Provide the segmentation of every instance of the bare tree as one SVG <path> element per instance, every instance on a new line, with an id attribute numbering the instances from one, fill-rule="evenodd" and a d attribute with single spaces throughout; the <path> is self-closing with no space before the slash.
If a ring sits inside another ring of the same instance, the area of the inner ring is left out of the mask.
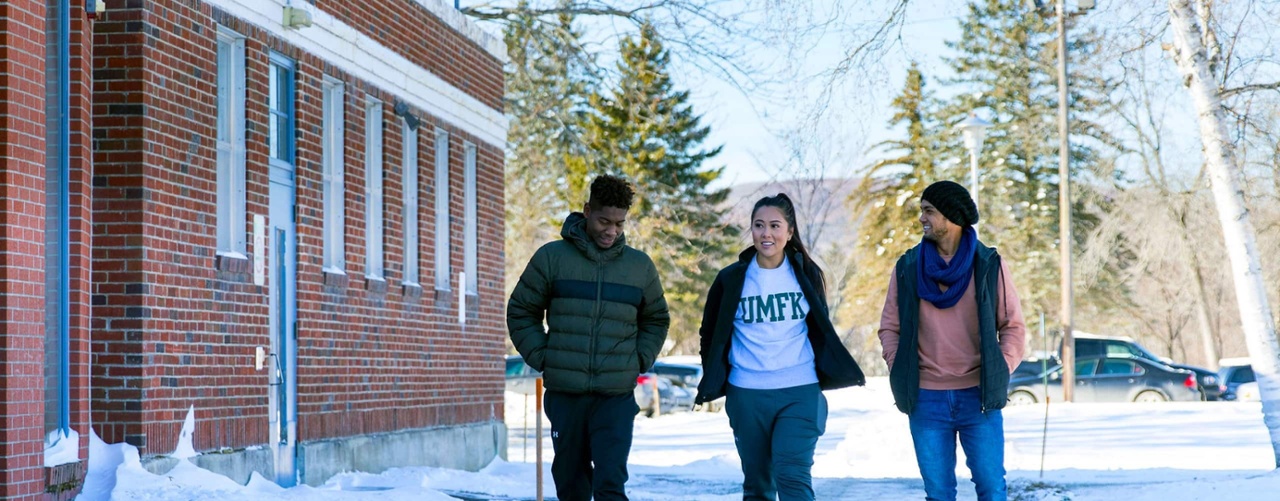
<path id="1" fill-rule="evenodd" d="M 1211 319 L 1209 289 L 1205 282 L 1202 254 L 1219 251 L 1220 246 L 1204 247 L 1193 243 L 1202 227 L 1202 213 L 1197 210 L 1201 190 L 1205 185 L 1203 165 L 1192 183 L 1187 183 L 1171 172 L 1166 160 L 1172 153 L 1165 151 L 1168 100 L 1152 97 L 1164 82 L 1157 78 L 1150 78 L 1148 73 L 1160 73 L 1147 59 L 1149 51 L 1138 50 L 1123 54 L 1119 61 L 1124 70 L 1123 88 L 1125 100 L 1118 113 L 1131 139 L 1127 153 L 1136 158 L 1137 169 L 1144 177 L 1140 187 L 1129 187 L 1130 192 L 1117 195 L 1120 199 L 1108 217 L 1127 223 L 1122 233 L 1095 233 L 1087 245 L 1086 258 L 1081 261 L 1091 267 L 1083 272 L 1086 276 L 1100 272 L 1106 262 L 1118 259 L 1132 258 L 1142 262 L 1150 260 L 1149 254 L 1155 253 L 1169 265 L 1156 270 L 1137 267 L 1141 272 L 1150 272 L 1155 283 L 1167 283 L 1170 278 L 1177 277 L 1172 285 L 1187 290 L 1187 294 L 1177 294 L 1157 306 L 1156 311 L 1165 305 L 1176 306 L 1179 311 L 1194 311 L 1204 366 L 1217 368 L 1220 338 Z M 1151 296 L 1135 288 L 1129 298 L 1141 302 Z M 1128 252 L 1119 253 L 1109 248 L 1118 244 L 1115 239 L 1126 239 L 1127 245 L 1119 244 Z M 1166 330 L 1166 345 L 1181 334 L 1180 330 Z M 1157 313 L 1142 307 L 1134 318 L 1143 318 L 1146 313 Z M 1107 225 L 1106 232 L 1113 232 L 1115 225 Z M 1148 283 L 1139 283 L 1137 288 L 1147 288 Z"/>
<path id="2" fill-rule="evenodd" d="M 1240 183 L 1242 166 L 1237 157 L 1233 139 L 1228 133 L 1228 118 L 1223 99 L 1241 93 L 1280 88 L 1280 82 L 1248 82 L 1232 87 L 1224 85 L 1232 74 L 1230 67 L 1239 56 L 1231 52 L 1235 46 L 1228 44 L 1226 53 L 1215 28 L 1214 6 L 1210 0 L 1168 0 L 1168 6 L 1173 42 L 1169 49 L 1173 60 L 1182 74 L 1196 111 L 1205 160 L 1233 273 L 1241 319 L 1263 402 L 1264 419 L 1271 436 L 1276 465 L 1280 469 L 1280 346 L 1277 342 L 1276 328 L 1267 296 L 1254 230 Z"/>
<path id="3" fill-rule="evenodd" d="M 813 20 L 811 0 L 786 1 L 782 0 L 487 0 L 462 2 L 461 13 L 479 21 L 505 26 L 532 18 L 553 26 L 559 17 L 567 15 L 583 22 L 589 34 L 577 49 L 585 53 L 603 53 L 616 47 L 621 38 L 637 33 L 643 24 L 652 26 L 661 42 L 671 50 L 675 63 L 685 71 L 720 79 L 751 97 L 767 92 L 773 83 L 787 80 L 785 72 L 779 70 L 789 62 L 784 56 L 772 57 L 774 47 L 799 47 L 826 22 Z M 612 58 L 605 58 L 593 70 L 602 78 L 613 76 Z"/>

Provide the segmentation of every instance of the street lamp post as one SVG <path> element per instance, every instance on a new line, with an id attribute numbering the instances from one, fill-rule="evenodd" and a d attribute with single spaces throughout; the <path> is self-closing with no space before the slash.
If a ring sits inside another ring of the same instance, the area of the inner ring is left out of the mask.
<path id="1" fill-rule="evenodd" d="M 955 126 L 962 134 L 965 146 L 970 154 L 971 174 L 971 194 L 977 208 L 979 200 L 978 159 L 985 137 L 985 132 L 992 124 L 987 121 L 977 117 L 975 112 Z"/>

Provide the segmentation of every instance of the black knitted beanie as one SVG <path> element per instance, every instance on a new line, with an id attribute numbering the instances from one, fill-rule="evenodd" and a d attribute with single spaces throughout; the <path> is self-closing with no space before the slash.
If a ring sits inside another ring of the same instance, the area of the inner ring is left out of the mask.
<path id="1" fill-rule="evenodd" d="M 967 190 L 961 185 L 952 181 L 944 180 L 929 185 L 923 192 L 922 199 L 929 202 L 945 217 L 952 222 L 960 226 L 970 226 L 979 222 L 979 215 L 977 207 Z"/>

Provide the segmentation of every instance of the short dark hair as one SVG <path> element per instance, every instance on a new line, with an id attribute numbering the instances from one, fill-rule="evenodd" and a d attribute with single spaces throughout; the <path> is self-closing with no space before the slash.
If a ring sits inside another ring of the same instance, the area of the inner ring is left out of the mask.
<path id="1" fill-rule="evenodd" d="M 629 182 L 620 177 L 606 174 L 597 176 L 591 183 L 588 204 L 592 209 L 599 209 L 603 207 L 614 207 L 629 210 L 633 202 L 635 191 Z"/>

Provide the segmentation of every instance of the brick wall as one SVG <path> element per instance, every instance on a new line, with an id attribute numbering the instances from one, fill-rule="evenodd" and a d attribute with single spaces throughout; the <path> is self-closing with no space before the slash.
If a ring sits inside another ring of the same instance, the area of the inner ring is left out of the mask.
<path id="1" fill-rule="evenodd" d="M 196 406 L 195 449 L 241 448 L 267 442 L 267 372 L 253 370 L 254 347 L 271 345 L 267 330 L 268 288 L 253 285 L 249 265 L 216 258 L 215 122 L 216 26 L 221 23 L 246 37 L 247 226 L 252 232 L 252 216 L 268 214 L 267 79 L 269 49 L 297 59 L 298 395 L 300 441 L 500 419 L 502 410 L 501 354 L 505 332 L 502 315 L 502 145 L 486 145 L 452 125 L 427 115 L 419 132 L 421 284 L 433 284 L 433 125 L 451 130 L 452 269 L 462 269 L 462 140 L 478 145 L 481 287 L 477 314 L 463 329 L 457 324 L 452 295 L 408 294 L 402 289 L 401 144 L 399 121 L 390 110 L 398 98 L 348 75 L 263 30 L 194 0 L 112 4 L 97 30 L 95 126 L 97 173 L 95 177 L 94 420 L 107 442 L 126 440 L 139 446 L 143 455 L 170 453 L 188 406 Z M 326 74 L 346 82 L 346 279 L 326 282 L 322 269 L 321 102 L 321 81 Z M 385 238 L 387 287 L 379 289 L 364 279 L 364 102 L 367 94 L 384 102 Z M 475 62 L 475 72 L 497 72 L 496 88 L 471 86 L 477 91 L 501 96 L 500 65 L 492 57 Z"/>
<path id="2" fill-rule="evenodd" d="M 0 59 L 0 332 L 0 370 L 4 371 L 0 390 L 0 497 L 7 499 L 32 499 L 43 490 L 43 461 L 44 261 L 44 232 L 45 124 L 44 97 L 45 5 L 43 0 L 22 0 L 0 3 L 0 46 L 6 55 Z"/>
<path id="3" fill-rule="evenodd" d="M 136 445 L 143 441 L 141 403 L 143 392 L 143 338 L 142 303 L 148 288 L 140 268 L 144 250 L 142 226 L 144 198 L 143 178 L 143 102 L 148 85 L 144 82 L 143 49 L 145 38 L 143 20 L 145 12 L 141 7 L 126 8 L 123 2 L 112 2 L 96 23 L 94 38 L 94 93 L 92 101 L 94 120 L 93 232 L 92 265 L 92 395 L 93 421 L 100 436 L 108 443 L 127 441 Z"/>
<path id="4" fill-rule="evenodd" d="M 90 61 L 86 34 L 93 30 L 84 20 L 81 6 L 72 6 L 70 48 L 71 89 L 70 116 L 70 270 L 70 425 L 81 433 L 79 462 L 52 468 L 43 468 L 44 422 L 45 316 L 46 148 L 45 99 L 46 6 L 43 0 L 0 3 L 0 45 L 6 55 L 0 62 L 0 325 L 0 366 L 2 370 L 0 408 L 0 499 L 65 499 L 75 495 L 82 480 L 87 453 L 88 333 L 88 223 L 89 133 L 90 127 L 88 73 Z"/>
<path id="5" fill-rule="evenodd" d="M 63 490 L 49 496 L 55 499 L 70 499 L 78 493 L 87 466 L 90 416 L 90 321 L 91 317 L 92 183 L 93 170 L 92 133 L 93 118 L 92 107 L 93 22 L 85 16 L 83 3 L 72 2 L 70 32 L 70 131 L 69 180 L 69 289 L 70 425 L 80 433 L 80 464 L 45 469 L 46 491 L 58 488 Z"/>

